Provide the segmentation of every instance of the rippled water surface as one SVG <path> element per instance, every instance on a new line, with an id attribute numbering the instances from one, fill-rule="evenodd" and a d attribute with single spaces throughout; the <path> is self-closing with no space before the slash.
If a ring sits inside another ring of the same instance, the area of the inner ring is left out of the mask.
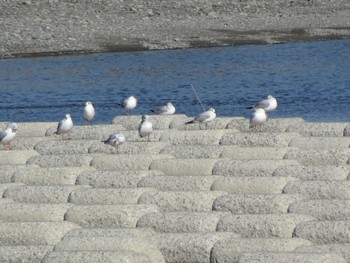
<path id="1" fill-rule="evenodd" d="M 278 99 L 279 107 L 270 117 L 301 117 L 309 121 L 348 121 L 350 117 L 350 40 L 305 42 L 276 45 L 252 45 L 217 48 L 194 49 L 140 52 L 110 53 L 75 56 L 0 59 L 0 121 L 60 121 L 67 112 L 71 114 L 75 123 L 85 123 L 82 114 L 85 101 L 90 100 L 94 103 L 97 113 L 95 123 L 110 123 L 114 116 L 125 113 L 118 105 L 122 99 L 130 95 L 135 95 L 139 101 L 138 107 L 134 110 L 135 114 L 150 113 L 150 109 L 170 101 L 176 106 L 177 112 L 192 116 L 201 112 L 201 107 L 189 85 L 193 85 L 206 108 L 213 107 L 217 110 L 218 116 L 240 116 L 249 117 L 250 112 L 246 107 L 270 94 Z"/>

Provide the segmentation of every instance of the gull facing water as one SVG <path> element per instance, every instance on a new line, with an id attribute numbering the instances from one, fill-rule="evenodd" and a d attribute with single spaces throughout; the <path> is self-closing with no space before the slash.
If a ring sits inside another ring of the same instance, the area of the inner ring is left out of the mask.
<path id="1" fill-rule="evenodd" d="M 167 103 L 167 104 L 156 109 L 152 110 L 150 110 L 156 114 L 163 115 L 170 115 L 174 114 L 176 110 L 172 103 L 170 102 Z"/>
<path id="2" fill-rule="evenodd" d="M 122 102 L 122 107 L 126 110 L 127 114 L 130 114 L 131 110 L 133 110 L 137 105 L 137 99 L 133 96 L 131 96 L 129 97 Z"/>
<path id="3" fill-rule="evenodd" d="M 95 116 L 95 110 L 93 105 L 91 101 L 87 101 L 85 104 L 84 112 L 84 116 L 85 120 L 89 123 L 87 124 L 92 124 L 92 121 Z"/>
<path id="4" fill-rule="evenodd" d="M 153 127 L 148 115 L 143 115 L 142 118 L 141 124 L 139 125 L 139 129 L 138 129 L 140 137 L 142 138 L 147 136 L 150 141 L 150 135 L 153 131 Z"/>
<path id="5" fill-rule="evenodd" d="M 59 122 L 58 124 L 57 131 L 53 134 L 61 134 L 63 139 L 69 139 L 69 135 L 65 138 L 64 135 L 68 134 L 71 130 L 73 127 L 73 122 L 70 114 L 66 114 L 64 119 Z"/>
<path id="6" fill-rule="evenodd" d="M 10 144 L 14 139 L 16 136 L 17 131 L 18 129 L 18 125 L 15 123 L 9 123 L 11 124 L 7 125 L 4 131 L 0 132 L 0 142 L 4 144 L 6 150 L 10 150 L 11 149 L 11 145 Z"/>

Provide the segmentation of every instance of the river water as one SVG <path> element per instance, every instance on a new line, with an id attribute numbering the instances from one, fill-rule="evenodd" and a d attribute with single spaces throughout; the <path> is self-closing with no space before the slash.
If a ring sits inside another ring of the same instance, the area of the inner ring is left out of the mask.
<path id="1" fill-rule="evenodd" d="M 86 100 L 91 100 L 96 108 L 96 116 L 95 123 L 111 123 L 114 116 L 125 114 L 119 105 L 122 99 L 132 94 L 138 98 L 138 107 L 134 110 L 133 114 L 149 114 L 151 109 L 170 101 L 176 106 L 177 112 L 191 116 L 199 113 L 203 110 L 190 86 L 195 88 L 205 108 L 214 107 L 218 116 L 237 116 L 250 117 L 250 112 L 247 107 L 269 95 L 275 96 L 279 103 L 278 109 L 270 117 L 301 117 L 308 121 L 350 121 L 350 40 L 333 40 L 331 41 L 302 42 L 273 45 L 251 45 L 211 48 L 92 54 L 87 55 L 6 59 L 0 60 L 0 121 L 60 121 L 67 112 L 71 114 L 76 125 L 84 123 L 83 108 Z"/>

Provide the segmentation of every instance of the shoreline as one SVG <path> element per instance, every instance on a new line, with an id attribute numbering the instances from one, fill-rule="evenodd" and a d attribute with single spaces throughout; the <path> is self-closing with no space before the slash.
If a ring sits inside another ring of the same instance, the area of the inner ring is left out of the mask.
<path id="1" fill-rule="evenodd" d="M 275 44 L 298 41 L 345 39 L 350 39 L 350 3 L 344 0 L 336 1 L 320 1 L 316 2 L 303 0 L 297 1 L 244 1 L 246 2 L 224 0 L 219 2 L 191 0 L 186 2 L 154 1 L 147 3 L 137 0 L 123 2 L 110 0 L 103 3 L 96 2 L 67 0 L 58 2 L 47 0 L 8 1 L 0 0 L 0 9 L 3 10 L 1 19 L 2 25 L 2 40 L 0 44 L 0 58 L 27 57 L 82 54 L 108 52 L 138 51 L 228 46 L 250 44 Z"/>

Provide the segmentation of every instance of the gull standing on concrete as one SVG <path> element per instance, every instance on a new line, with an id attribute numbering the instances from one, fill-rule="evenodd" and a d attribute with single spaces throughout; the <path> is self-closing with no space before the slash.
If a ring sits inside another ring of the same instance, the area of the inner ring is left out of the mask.
<path id="1" fill-rule="evenodd" d="M 64 137 L 64 135 L 69 133 L 73 127 L 73 122 L 71 117 L 70 114 L 66 114 L 64 119 L 59 122 L 58 124 L 57 131 L 53 134 L 60 134 L 62 135 L 62 139 L 69 139 L 69 134 L 67 138 Z"/>
<path id="2" fill-rule="evenodd" d="M 150 110 L 156 114 L 163 115 L 170 115 L 174 114 L 176 110 L 172 103 L 170 102 L 167 103 L 167 104 L 156 109 L 152 110 Z"/>
<path id="3" fill-rule="evenodd" d="M 118 146 L 119 145 L 125 142 L 126 140 L 125 136 L 123 134 L 119 133 L 114 133 L 110 135 L 107 140 L 101 142 L 105 142 L 103 143 L 113 146 L 117 148 Z"/>
<path id="4" fill-rule="evenodd" d="M 153 131 L 152 123 L 151 122 L 148 115 L 143 115 L 142 118 L 141 124 L 139 125 L 139 129 L 138 129 L 140 137 L 142 138 L 144 137 L 148 137 L 148 140 L 150 140 L 150 135 Z"/>
<path id="5" fill-rule="evenodd" d="M 91 101 L 87 101 L 85 104 L 84 112 L 84 116 L 85 120 L 89 123 L 87 124 L 92 124 L 92 121 L 95 116 L 95 109 Z"/>
<path id="6" fill-rule="evenodd" d="M 209 110 L 202 113 L 196 117 L 192 120 L 188 122 L 184 123 L 186 124 L 197 123 L 205 123 L 207 128 L 208 123 L 212 121 L 216 118 L 216 113 L 214 108 L 210 108 Z"/>
<path id="7" fill-rule="evenodd" d="M 10 144 L 12 140 L 16 137 L 16 133 L 18 129 L 18 125 L 15 123 L 10 123 L 10 124 L 6 126 L 5 130 L 0 133 L 0 142 L 4 144 L 6 150 L 10 150 L 11 149 L 11 145 Z"/>
<path id="8" fill-rule="evenodd" d="M 264 109 L 266 113 L 270 112 L 276 109 L 278 105 L 277 102 L 277 101 L 273 96 L 269 95 L 268 95 L 267 99 L 265 99 L 260 101 L 251 108 L 254 109 L 260 108 Z"/>
<path id="9" fill-rule="evenodd" d="M 257 131 L 257 128 L 261 128 L 262 124 L 264 124 L 267 120 L 267 115 L 264 109 L 262 108 L 258 108 L 254 109 L 250 119 L 250 123 L 249 128 L 254 129 L 254 131 Z"/>
<path id="10" fill-rule="evenodd" d="M 133 96 L 131 96 L 129 97 L 122 102 L 122 107 L 126 110 L 127 114 L 130 114 L 131 110 L 135 108 L 137 105 L 137 99 Z"/>

